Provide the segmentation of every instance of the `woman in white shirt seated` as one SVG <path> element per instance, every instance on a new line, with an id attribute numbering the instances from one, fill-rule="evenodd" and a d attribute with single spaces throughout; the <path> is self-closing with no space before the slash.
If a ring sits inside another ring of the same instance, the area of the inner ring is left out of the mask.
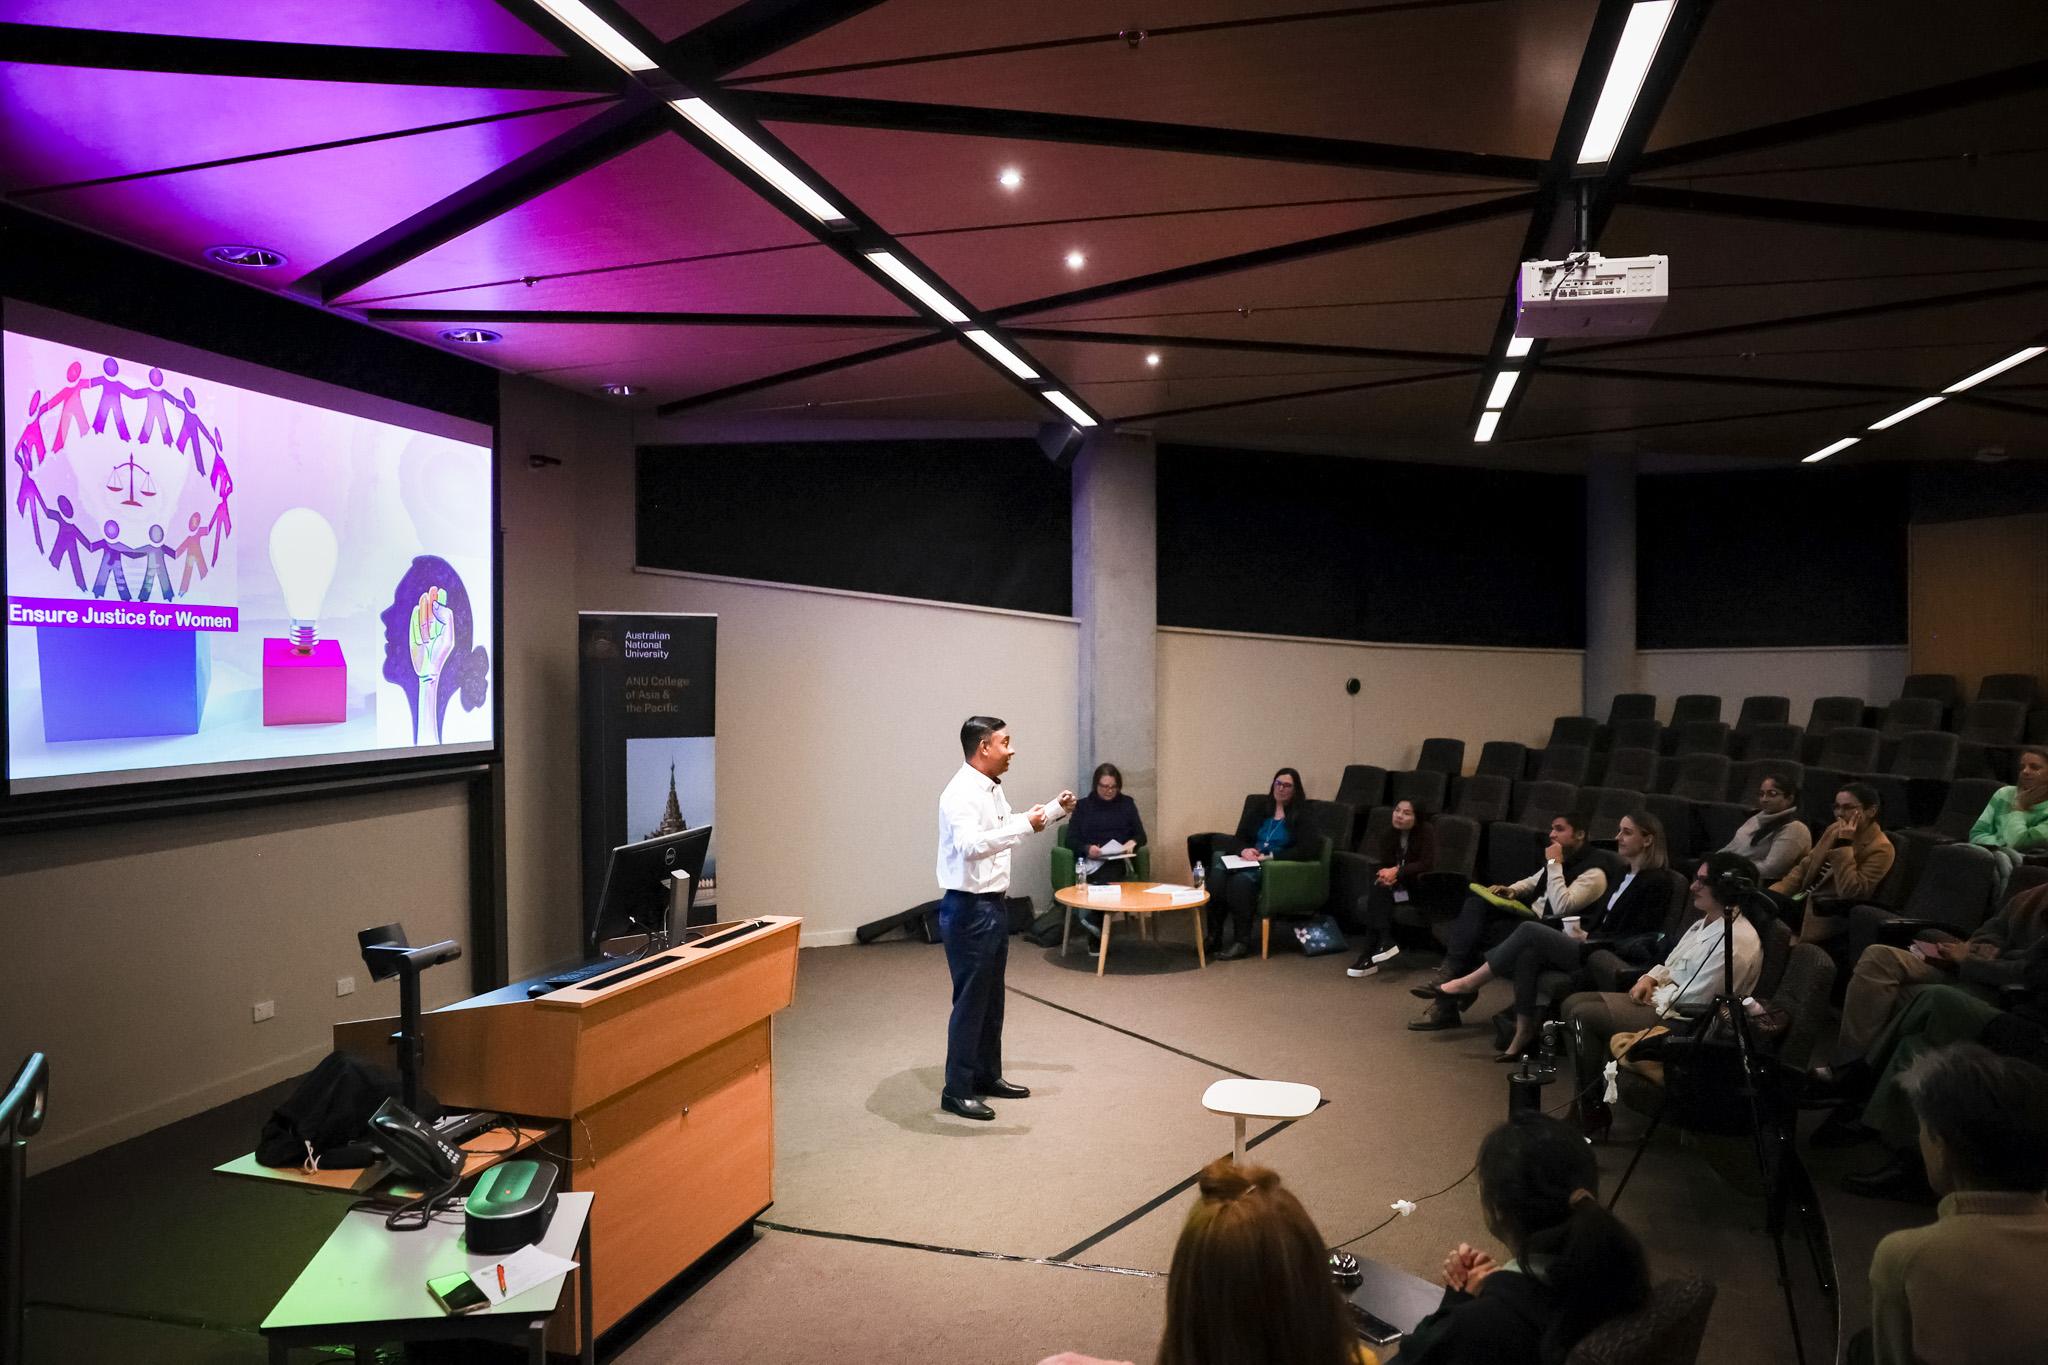
<path id="1" fill-rule="evenodd" d="M 1739 911 L 1743 890 L 1757 886 L 1755 864 L 1736 855 L 1716 851 L 1700 863 L 1692 883 L 1693 904 L 1701 916 L 1686 929 L 1663 962 L 1649 968 L 1628 992 L 1584 992 L 1567 997 L 1561 1010 L 1572 1040 L 1578 1073 L 1580 1119 L 1589 1138 L 1604 1134 L 1611 1123 L 1611 1112 L 1599 1096 L 1611 1036 L 1704 1014 L 1714 997 L 1725 990 L 1742 999 L 1753 991 L 1762 971 L 1762 943 L 1757 931 Z M 1733 921 L 1733 981 L 1724 983 L 1723 948 Z"/>

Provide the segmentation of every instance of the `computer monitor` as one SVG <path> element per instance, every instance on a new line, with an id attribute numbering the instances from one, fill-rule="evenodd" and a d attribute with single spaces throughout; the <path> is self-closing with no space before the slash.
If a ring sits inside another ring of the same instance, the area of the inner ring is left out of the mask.
<path id="1" fill-rule="evenodd" d="M 712 826 L 708 825 L 613 848 L 610 853 L 591 941 L 586 946 L 594 957 L 605 941 L 636 932 L 652 933 L 662 927 L 669 910 L 668 877 L 678 870 L 688 874 L 689 882 L 683 917 L 668 924 L 672 933 L 680 933 L 689 920 L 688 907 L 693 905 L 712 834 Z"/>

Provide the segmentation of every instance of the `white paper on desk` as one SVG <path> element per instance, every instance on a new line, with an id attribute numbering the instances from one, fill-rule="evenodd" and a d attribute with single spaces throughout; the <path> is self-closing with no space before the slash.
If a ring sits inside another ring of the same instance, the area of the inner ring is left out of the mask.
<path id="1" fill-rule="evenodd" d="M 577 1262 L 544 1251 L 536 1244 L 529 1244 L 499 1261 L 471 1273 L 471 1280 L 486 1296 L 493 1306 L 547 1281 L 569 1273 L 577 1268 Z M 500 1292 L 498 1274 L 502 1267 L 505 1288 Z"/>
<path id="2" fill-rule="evenodd" d="M 1122 892 L 1120 885 L 1100 885 L 1088 884 L 1085 889 L 1085 893 L 1088 899 L 1115 901 L 1120 900 Z"/>
<path id="3" fill-rule="evenodd" d="M 1221 859 L 1222 866 L 1229 870 L 1240 870 L 1259 866 L 1256 861 L 1244 858 L 1237 855 L 1224 855 Z"/>
<path id="4" fill-rule="evenodd" d="M 1113 840 L 1099 846 L 1101 857 L 1105 859 L 1128 858 L 1134 857 L 1135 845 Z"/>

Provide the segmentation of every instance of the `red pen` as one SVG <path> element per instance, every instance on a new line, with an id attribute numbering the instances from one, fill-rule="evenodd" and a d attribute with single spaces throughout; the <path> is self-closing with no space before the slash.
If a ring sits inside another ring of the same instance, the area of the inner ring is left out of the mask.
<path id="1" fill-rule="evenodd" d="M 497 1278 L 501 1295 L 506 1294 L 506 1279 L 503 1264 L 496 1265 Z"/>

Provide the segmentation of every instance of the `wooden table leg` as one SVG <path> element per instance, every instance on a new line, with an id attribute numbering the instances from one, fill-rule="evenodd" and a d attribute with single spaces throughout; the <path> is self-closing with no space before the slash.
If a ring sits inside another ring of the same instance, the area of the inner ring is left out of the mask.
<path id="1" fill-rule="evenodd" d="M 1206 968 L 1206 957 L 1204 944 L 1205 926 L 1203 907 L 1195 906 L 1190 908 L 1194 919 L 1194 939 L 1198 955 L 1198 968 Z"/>
<path id="2" fill-rule="evenodd" d="M 1101 941 L 1099 948 L 1097 975 L 1099 977 L 1103 975 L 1109 953 L 1113 916 L 1105 911 L 1101 918 Z"/>
<path id="3" fill-rule="evenodd" d="M 1074 910 L 1072 906 L 1063 904 L 1064 912 L 1061 946 L 1061 956 L 1065 958 L 1068 954 Z"/>

